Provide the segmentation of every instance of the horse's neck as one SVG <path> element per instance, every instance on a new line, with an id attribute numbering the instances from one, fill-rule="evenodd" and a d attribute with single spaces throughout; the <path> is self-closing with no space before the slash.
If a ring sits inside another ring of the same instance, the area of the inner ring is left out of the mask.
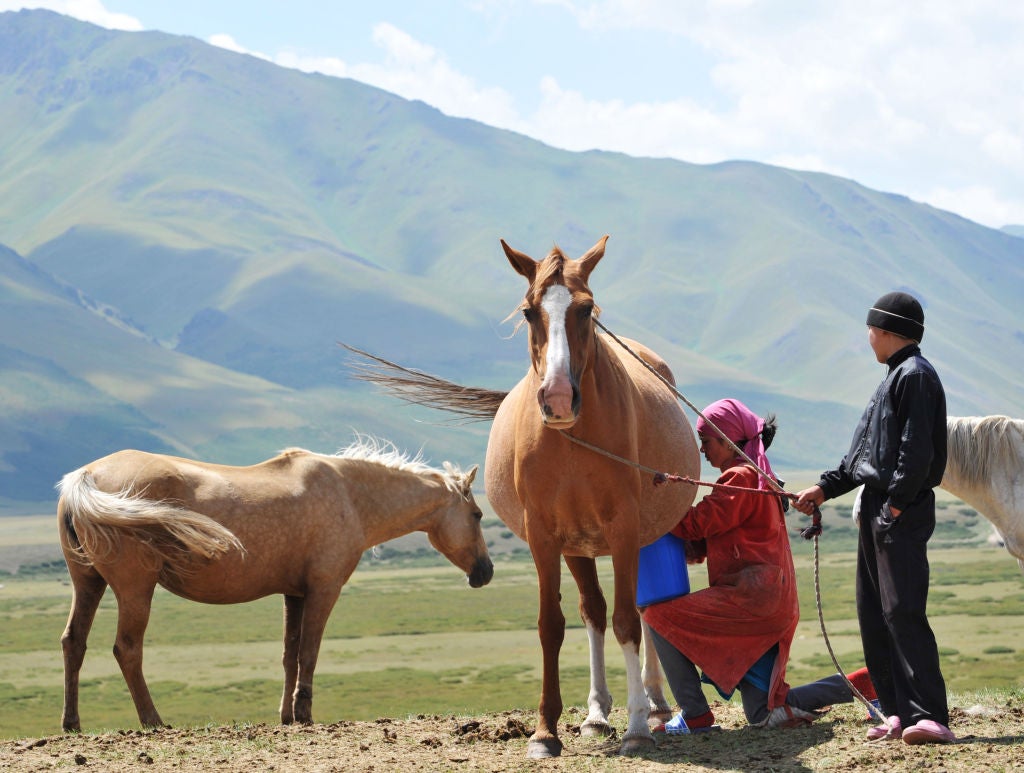
<path id="1" fill-rule="evenodd" d="M 992 481 L 988 480 L 973 484 L 966 481 L 959 468 L 954 464 L 948 464 L 939 487 L 952 494 L 982 514 L 1001 531 L 1005 532 L 1007 528 L 1012 526 L 1010 519 L 1010 513 L 992 485 Z"/>
<path id="2" fill-rule="evenodd" d="M 1004 420 L 1000 417 L 951 417 L 948 422 L 949 443 L 946 469 L 940 486 L 979 511 L 1004 533 L 1019 531 L 1020 511 L 1024 506 L 1024 485 L 1019 472 L 1024 462 L 1024 423 L 1014 420 Z"/>
<path id="3" fill-rule="evenodd" d="M 433 514 L 450 495 L 443 483 L 429 476 L 395 469 L 365 461 L 341 469 L 343 477 L 351 480 L 358 475 L 358 485 L 348 485 L 348 495 L 355 502 L 365 543 L 365 549 L 425 528 Z"/>
<path id="4" fill-rule="evenodd" d="M 584 406 L 589 393 L 592 400 L 606 398 L 610 393 L 623 397 L 628 391 L 623 389 L 632 383 L 632 379 L 619 356 L 610 348 L 614 345 L 604 336 L 597 335 L 588 367 L 582 376 L 580 386 L 583 393 Z"/>

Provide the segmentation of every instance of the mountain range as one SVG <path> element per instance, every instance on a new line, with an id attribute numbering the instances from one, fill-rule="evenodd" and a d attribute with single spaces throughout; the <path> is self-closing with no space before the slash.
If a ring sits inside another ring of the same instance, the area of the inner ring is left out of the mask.
<path id="1" fill-rule="evenodd" d="M 0 512 L 50 500 L 60 475 L 98 456 L 129 446 L 235 464 L 255 463 L 290 445 L 331 453 L 366 432 L 435 462 L 482 463 L 488 425 L 450 423 L 444 416 L 403 405 L 352 380 L 340 341 L 467 385 L 510 389 L 527 367 L 526 342 L 507 320 L 526 288 L 502 255 L 499 239 L 540 259 L 556 244 L 575 257 L 610 233 L 606 255 L 590 280 L 604 322 L 615 333 L 645 341 L 668 361 L 684 394 L 697 405 L 730 395 L 780 419 L 773 460 L 780 473 L 821 469 L 838 461 L 863 405 L 884 373 L 867 348 L 864 321 L 869 304 L 889 289 L 907 289 L 921 299 L 927 316 L 924 349 L 944 379 L 951 414 L 1024 414 L 1017 378 L 1024 362 L 1024 228 L 991 229 L 894 193 L 871 190 L 852 180 L 743 161 L 704 165 L 602 152 L 568 152 L 349 80 L 295 71 L 182 36 L 108 30 L 46 11 L 0 12 Z"/>

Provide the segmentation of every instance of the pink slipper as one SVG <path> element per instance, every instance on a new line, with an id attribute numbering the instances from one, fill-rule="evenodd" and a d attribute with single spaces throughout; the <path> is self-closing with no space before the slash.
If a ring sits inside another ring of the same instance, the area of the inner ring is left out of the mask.
<path id="1" fill-rule="evenodd" d="M 925 719 L 918 722 L 904 731 L 902 735 L 904 743 L 912 745 L 935 743 L 951 743 L 956 741 L 955 735 L 946 726 L 932 720 Z"/>
<path id="2" fill-rule="evenodd" d="M 896 715 L 888 717 L 889 727 L 883 724 L 872 728 L 867 731 L 866 738 L 869 741 L 894 740 L 901 738 L 902 732 L 901 719 Z"/>

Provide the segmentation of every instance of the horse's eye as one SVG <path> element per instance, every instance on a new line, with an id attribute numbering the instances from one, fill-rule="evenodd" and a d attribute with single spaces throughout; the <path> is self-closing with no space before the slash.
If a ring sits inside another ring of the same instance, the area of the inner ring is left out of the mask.
<path id="1" fill-rule="evenodd" d="M 474 518 L 478 521 L 481 521 L 483 516 L 482 512 L 478 510 L 476 510 L 473 514 Z"/>
<path id="2" fill-rule="evenodd" d="M 584 321 L 591 317 L 593 310 L 593 306 L 589 304 L 580 307 L 578 313 L 580 319 Z"/>
<path id="3" fill-rule="evenodd" d="M 522 311 L 523 315 L 527 322 L 532 322 L 536 319 L 537 315 L 536 310 L 532 307 L 524 307 Z"/>

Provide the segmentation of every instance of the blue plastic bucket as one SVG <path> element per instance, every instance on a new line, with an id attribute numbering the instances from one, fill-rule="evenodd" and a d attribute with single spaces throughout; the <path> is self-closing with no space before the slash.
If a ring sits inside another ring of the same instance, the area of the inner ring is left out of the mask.
<path id="1" fill-rule="evenodd" d="M 637 588 L 637 606 L 642 607 L 661 602 L 689 593 L 689 582 L 684 541 L 671 533 L 667 533 L 656 541 L 640 549 Z"/>

